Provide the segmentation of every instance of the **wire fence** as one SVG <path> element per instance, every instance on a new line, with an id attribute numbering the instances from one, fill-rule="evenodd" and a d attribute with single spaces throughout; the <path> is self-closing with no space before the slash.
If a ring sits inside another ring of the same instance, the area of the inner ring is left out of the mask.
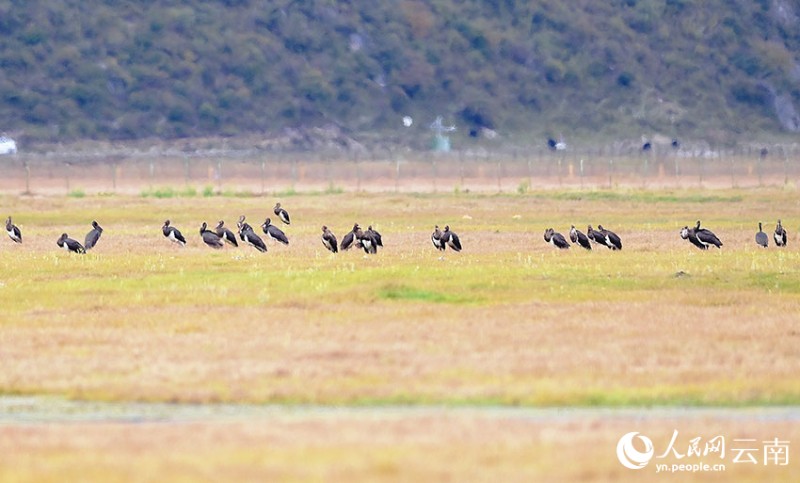
<path id="1" fill-rule="evenodd" d="M 0 179 L 0 191 L 8 193 L 68 194 L 119 193 L 154 193 L 164 190 L 176 192 L 200 190 L 207 194 L 273 194 L 283 192 L 356 192 L 523 192 L 535 189 L 562 188 L 684 188 L 697 187 L 722 188 L 797 185 L 800 180 L 800 152 L 793 148 L 691 152 L 686 150 L 612 152 L 594 151 L 492 151 L 481 149 L 440 153 L 385 149 L 372 151 L 326 152 L 268 152 L 251 150 L 202 152 L 69 153 L 21 154 L 0 157 L 3 175 Z"/>

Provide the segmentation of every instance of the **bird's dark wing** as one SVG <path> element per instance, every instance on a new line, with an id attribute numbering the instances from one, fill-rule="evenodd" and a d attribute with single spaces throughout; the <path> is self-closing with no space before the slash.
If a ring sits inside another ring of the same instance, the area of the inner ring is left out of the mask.
<path id="1" fill-rule="evenodd" d="M 447 242 L 450 247 L 454 250 L 456 251 L 460 251 L 462 250 L 462 246 L 459 239 L 458 235 L 453 232 L 449 232 L 448 242 Z"/>
<path id="2" fill-rule="evenodd" d="M 352 245 L 355 238 L 355 234 L 351 231 L 344 236 L 341 242 L 340 247 L 341 250 L 348 250 Z"/>
<path id="3" fill-rule="evenodd" d="M 84 246 L 86 250 L 89 250 L 95 246 L 99 239 L 101 234 L 98 230 L 92 230 L 86 234 Z"/>
<path id="4" fill-rule="evenodd" d="M 289 241 L 284 232 L 278 228 L 273 225 L 268 226 L 269 231 L 269 235 L 274 239 L 283 244 L 288 245 Z"/>

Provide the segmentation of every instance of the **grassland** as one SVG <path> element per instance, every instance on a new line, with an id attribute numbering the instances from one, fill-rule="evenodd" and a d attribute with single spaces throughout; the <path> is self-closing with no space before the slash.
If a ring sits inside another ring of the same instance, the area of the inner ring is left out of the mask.
<path id="1" fill-rule="evenodd" d="M 52 394 L 73 399 L 119 401 L 211 402 L 386 406 L 389 405 L 572 407 L 728 406 L 796 405 L 800 403 L 800 360 L 796 356 L 800 307 L 799 203 L 796 191 L 770 190 L 711 191 L 542 191 L 520 196 L 345 194 L 293 195 L 280 200 L 292 215 L 293 225 L 284 228 L 291 241 L 290 247 L 271 245 L 266 255 L 246 247 L 213 251 L 202 245 L 197 229 L 202 221 L 232 223 L 245 213 L 254 226 L 270 214 L 276 198 L 154 198 L 141 196 L 3 197 L 1 215 L 13 214 L 26 243 L 14 246 L 8 239 L 0 247 L 0 394 Z M 622 236 L 624 250 L 556 251 L 541 239 L 545 227 L 567 233 L 570 225 L 602 224 Z M 341 238 L 355 221 L 382 232 L 386 247 L 376 257 L 360 252 L 328 253 L 319 241 L 320 227 L 325 223 Z M 424 453 L 429 442 L 445 461 L 458 449 L 442 449 L 435 441 L 408 443 L 403 437 L 367 452 L 386 464 L 373 474 L 395 480 L 413 479 L 404 455 Z M 526 469 L 517 450 L 555 451 L 539 438 L 534 445 L 499 436 L 486 439 L 516 449 L 500 457 L 480 452 L 481 444 L 464 442 L 466 455 L 490 458 L 485 467 Z M 321 472 L 293 476 L 310 481 L 331 476 L 325 462 L 349 446 L 281 447 L 288 462 L 308 455 Z M 95 218 L 106 229 L 96 249 L 83 257 L 60 252 L 54 241 L 64 231 L 81 240 Z M 699 219 L 726 243 L 722 251 L 701 252 L 679 238 L 678 229 Z M 759 220 L 768 232 L 779 217 L 790 232 L 789 248 L 758 250 L 752 240 Z M 434 224 L 449 224 L 461 236 L 464 252 L 437 254 L 428 240 Z M 51 429 L 26 433 L 25 427 L 0 431 L 8 437 L 63 449 L 66 433 Z M 244 466 L 257 454 L 243 452 L 249 429 L 238 428 L 222 447 Z M 185 249 L 169 243 L 159 232 L 162 222 L 169 217 L 190 241 Z M 191 427 L 153 429 L 170 441 L 195 431 Z M 112 428 L 106 437 L 124 447 L 130 429 Z M 367 432 L 377 429 L 364 422 L 337 427 L 337 431 Z M 457 439 L 463 420 L 451 425 L 456 435 L 441 436 L 442 441 Z M 124 451 L 112 444 L 109 458 L 123 458 Z M 354 449 L 368 444 L 368 437 L 355 437 Z M 581 427 L 589 446 L 597 435 Z M 205 436 L 220 430 L 212 427 L 197 431 Z M 62 459 L 78 451 L 71 442 Z M 617 472 L 590 475 L 613 479 Z M 504 435 L 504 423 L 490 425 Z M 309 435 L 317 423 L 303 425 Z"/>

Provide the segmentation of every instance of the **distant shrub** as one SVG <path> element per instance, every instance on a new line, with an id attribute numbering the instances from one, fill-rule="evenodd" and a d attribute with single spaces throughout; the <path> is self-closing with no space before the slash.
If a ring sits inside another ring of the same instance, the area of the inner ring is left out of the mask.
<path id="1" fill-rule="evenodd" d="M 176 196 L 177 194 L 173 188 L 169 187 L 165 187 L 161 188 L 150 188 L 141 192 L 142 197 L 167 198 L 171 198 Z"/>
<path id="2" fill-rule="evenodd" d="M 620 74 L 617 79 L 617 85 L 624 87 L 630 87 L 635 80 L 635 75 L 627 71 Z"/>
<path id="3" fill-rule="evenodd" d="M 282 197 L 289 196 L 293 196 L 299 194 L 295 188 L 291 187 L 284 191 L 278 192 L 277 191 L 276 195 Z"/>
<path id="4" fill-rule="evenodd" d="M 329 183 L 324 192 L 326 194 L 342 194 L 344 191 L 344 189 L 340 187 L 336 186 L 332 183 Z"/>
<path id="5" fill-rule="evenodd" d="M 214 187 L 210 185 L 206 185 L 203 189 L 202 193 L 204 197 L 211 197 L 215 195 L 214 188 Z"/>
<path id="6" fill-rule="evenodd" d="M 184 197 L 193 197 L 197 196 L 197 189 L 193 186 L 186 186 L 181 192 L 181 196 Z"/>
<path id="7" fill-rule="evenodd" d="M 764 88 L 754 83 L 741 82 L 733 85 L 731 89 L 731 93 L 735 100 L 742 103 L 754 105 L 767 105 L 769 102 L 769 92 Z"/>
<path id="8" fill-rule="evenodd" d="M 69 197 L 78 198 L 82 198 L 86 196 L 85 190 L 81 189 L 77 189 L 70 191 L 68 194 Z"/>

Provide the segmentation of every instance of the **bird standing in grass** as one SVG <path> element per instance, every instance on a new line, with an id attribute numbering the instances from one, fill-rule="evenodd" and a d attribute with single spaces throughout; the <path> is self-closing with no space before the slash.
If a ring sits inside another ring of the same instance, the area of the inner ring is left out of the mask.
<path id="1" fill-rule="evenodd" d="M 343 251 L 349 250 L 353 245 L 356 240 L 356 232 L 360 230 L 359 224 L 355 223 L 351 231 L 346 234 L 343 238 L 340 245 L 340 249 Z"/>
<path id="2" fill-rule="evenodd" d="M 616 234 L 608 230 L 604 229 L 602 225 L 598 225 L 598 229 L 600 233 L 604 238 L 606 243 L 605 244 L 609 249 L 614 250 L 622 250 L 622 243 L 620 237 Z"/>
<path id="3" fill-rule="evenodd" d="M 229 243 L 233 246 L 238 247 L 238 243 L 235 234 L 230 230 L 224 226 L 224 221 L 221 219 L 215 229 L 215 233 L 225 242 Z"/>
<path id="4" fill-rule="evenodd" d="M 321 238 L 323 244 L 327 249 L 333 253 L 338 253 L 338 243 L 335 235 L 331 232 L 327 226 L 323 225 L 322 230 L 323 233 Z"/>
<path id="5" fill-rule="evenodd" d="M 20 230 L 17 226 L 13 224 L 11 216 L 8 216 L 6 223 L 6 228 L 8 235 L 14 242 L 18 243 L 22 243 L 22 235 Z"/>
<path id="6" fill-rule="evenodd" d="M 714 233 L 709 230 L 700 228 L 700 222 L 698 219 L 696 226 L 692 228 L 686 226 L 682 229 L 680 234 L 681 238 L 689 240 L 694 245 L 700 249 L 706 250 L 711 246 L 721 247 L 722 243 Z"/>
<path id="7" fill-rule="evenodd" d="M 605 236 L 601 232 L 594 230 L 592 226 L 588 224 L 587 231 L 587 239 L 591 240 L 600 245 L 610 248 L 607 242 Z"/>
<path id="8" fill-rule="evenodd" d="M 695 229 L 693 228 L 690 229 L 688 226 L 685 226 L 681 229 L 680 234 L 681 238 L 688 241 L 697 247 L 702 250 L 706 250 L 707 246 L 700 242 L 697 238 L 695 234 Z"/>
<path id="9" fill-rule="evenodd" d="M 435 229 L 431 236 L 431 240 L 435 248 L 441 251 L 445 251 L 447 244 L 442 240 L 443 234 L 438 225 L 435 225 Z"/>
<path id="10" fill-rule="evenodd" d="M 544 236 L 544 240 L 548 243 L 559 249 L 569 249 L 570 245 L 569 244 L 561 233 L 555 232 L 553 228 L 549 228 L 545 230 Z"/>
<path id="11" fill-rule="evenodd" d="M 776 246 L 781 247 L 785 247 L 787 243 L 787 234 L 784 228 L 782 227 L 781 220 L 779 219 L 776 226 L 774 234 L 774 238 Z"/>
<path id="12" fill-rule="evenodd" d="M 700 242 L 704 244 L 709 249 L 711 245 L 715 246 L 719 249 L 723 244 L 720 240 L 714 233 L 707 229 L 701 228 L 701 224 L 700 220 L 697 220 L 695 228 L 695 235 Z"/>
<path id="13" fill-rule="evenodd" d="M 254 231 L 250 225 L 245 222 L 245 216 L 242 214 L 237 224 L 239 236 L 241 240 L 261 252 L 267 252 L 267 247 L 263 241 Z"/>
<path id="14" fill-rule="evenodd" d="M 77 241 L 68 237 L 67 233 L 63 233 L 57 241 L 57 245 L 62 248 L 63 248 L 69 252 L 81 254 L 85 254 L 85 248 Z"/>
<path id="15" fill-rule="evenodd" d="M 274 240 L 285 245 L 289 245 L 289 241 L 284 232 L 277 227 L 271 223 L 271 218 L 266 218 L 265 222 L 261 226 L 264 233 Z"/>
<path id="16" fill-rule="evenodd" d="M 357 244 L 362 247 L 367 254 L 376 254 L 377 252 L 378 244 L 373 232 L 370 230 L 366 231 L 362 231 L 359 226 L 355 232 L 355 239 L 357 240 Z"/>
<path id="17" fill-rule="evenodd" d="M 592 249 L 588 236 L 576 229 L 574 225 L 572 225 L 570 231 L 570 238 L 573 244 L 577 244 L 588 251 Z"/>
<path id="18" fill-rule="evenodd" d="M 223 248 L 224 244 L 221 239 L 216 233 L 212 231 L 207 229 L 207 223 L 203 222 L 199 231 L 200 234 L 205 244 L 215 249 L 219 249 Z"/>
<path id="19" fill-rule="evenodd" d="M 442 238 L 443 242 L 453 250 L 459 252 L 463 249 L 459 238 L 456 233 L 451 231 L 449 225 L 446 225 L 443 233 Z"/>
<path id="20" fill-rule="evenodd" d="M 758 224 L 759 230 L 756 234 L 755 236 L 755 240 L 758 245 L 762 247 L 767 248 L 768 246 L 768 236 L 762 230 L 762 224 L 760 221 Z"/>
<path id="21" fill-rule="evenodd" d="M 289 215 L 287 211 L 281 207 L 281 202 L 277 202 L 273 210 L 275 214 L 282 222 L 286 224 L 290 224 L 290 219 Z"/>
<path id="22" fill-rule="evenodd" d="M 92 225 L 93 229 L 86 234 L 84 246 L 85 250 L 90 250 L 96 245 L 100 238 L 103 232 L 103 228 L 95 221 L 92 221 Z"/>
<path id="23" fill-rule="evenodd" d="M 382 238 L 381 234 L 375 230 L 373 229 L 372 225 L 369 225 L 368 228 L 367 232 L 371 234 L 375 241 L 376 247 L 383 247 Z"/>
<path id="24" fill-rule="evenodd" d="M 173 242 L 182 246 L 186 246 L 186 241 L 184 237 L 178 229 L 170 225 L 170 220 L 166 220 L 163 225 L 162 230 L 163 235 Z"/>

